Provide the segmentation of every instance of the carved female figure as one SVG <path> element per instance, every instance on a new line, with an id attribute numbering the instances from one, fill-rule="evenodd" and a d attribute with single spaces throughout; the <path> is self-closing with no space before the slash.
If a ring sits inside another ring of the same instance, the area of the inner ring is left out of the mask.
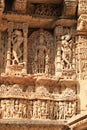
<path id="1" fill-rule="evenodd" d="M 61 40 L 62 39 L 61 53 L 62 51 L 62 58 L 63 68 L 69 68 L 67 69 L 71 68 L 71 60 L 72 56 L 71 58 L 72 54 L 72 49 L 71 51 L 72 47 L 72 41 L 70 35 L 64 35 L 66 36 L 62 36 Z"/>
<path id="2" fill-rule="evenodd" d="M 20 47 L 24 40 L 23 35 L 22 37 L 22 32 L 19 30 L 15 30 L 13 36 L 12 40 L 13 42 L 13 56 L 14 60 L 13 58 L 13 64 L 16 64 L 14 63 L 18 64 L 19 63 L 19 59 L 22 55 L 22 53 Z"/>

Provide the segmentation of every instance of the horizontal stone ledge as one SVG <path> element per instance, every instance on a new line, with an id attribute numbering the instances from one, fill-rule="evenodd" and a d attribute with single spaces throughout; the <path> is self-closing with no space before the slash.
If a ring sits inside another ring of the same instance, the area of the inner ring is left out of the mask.
<path id="1" fill-rule="evenodd" d="M 23 125 L 23 124 L 30 125 L 46 125 L 50 126 L 49 125 L 57 126 L 60 125 L 58 126 L 64 125 L 68 122 L 65 120 L 55 120 L 57 121 L 48 119 L 45 120 L 43 119 L 38 120 L 36 119 L 37 120 L 33 119 L 35 120 L 25 119 L 0 119 L 0 124 L 11 124 L 9 125 L 16 124 L 20 125 L 18 124 Z"/>
<path id="2" fill-rule="evenodd" d="M 83 29 L 85 30 L 77 30 L 77 35 L 86 35 L 87 37 L 87 30 Z"/>
<path id="3" fill-rule="evenodd" d="M 78 22 L 74 19 L 65 19 L 67 18 L 63 19 L 65 18 L 61 18 L 55 22 L 54 26 L 69 26 L 67 27 L 75 26 L 77 23 Z"/>
<path id="4" fill-rule="evenodd" d="M 23 96 L 24 97 L 20 96 L 13 96 L 15 95 L 9 96 L 10 95 L 5 96 L 1 95 L 3 96 L 0 95 L 0 99 L 3 100 L 1 99 L 13 100 L 11 99 L 16 100 L 14 99 L 21 100 L 26 100 L 31 101 L 42 100 L 47 101 L 60 102 L 65 102 L 74 101 L 78 101 L 79 98 L 77 97 L 79 96 L 71 98 L 70 97 L 66 98 L 56 98 L 52 97 L 54 98 L 50 97 L 44 97 L 46 96 L 42 97 L 43 96 L 39 97 L 40 96 L 34 97 L 35 96 L 31 97 L 27 97 Z"/>
<path id="5" fill-rule="evenodd" d="M 59 78 L 61 77 L 54 76 L 53 78 L 51 77 L 44 76 L 38 77 L 40 76 L 28 75 L 30 76 L 26 76 L 22 77 L 24 76 L 19 77 L 13 76 L 1 76 L 0 79 L 0 85 L 3 84 L 8 85 L 12 85 L 17 84 L 26 86 L 30 85 L 31 86 L 45 86 L 54 87 L 52 86 L 57 87 L 63 84 L 72 85 L 72 84 L 75 85 L 79 82 L 76 80 L 66 80 Z"/>
<path id="6" fill-rule="evenodd" d="M 28 27 L 31 28 L 31 27 L 36 28 L 47 28 L 45 29 L 53 28 L 53 26 L 52 26 L 55 21 L 57 18 L 53 16 L 49 17 L 38 17 L 26 15 L 21 15 L 20 13 L 20 15 L 12 13 L 6 13 L 8 14 L 3 14 L 2 20 L 3 19 L 5 19 L 7 21 L 16 22 L 27 23 Z"/>
<path id="7" fill-rule="evenodd" d="M 36 3 L 34 4 L 39 3 L 46 3 L 55 4 L 59 4 L 64 0 L 52 0 L 54 1 L 48 0 L 29 0 L 30 3 Z"/>

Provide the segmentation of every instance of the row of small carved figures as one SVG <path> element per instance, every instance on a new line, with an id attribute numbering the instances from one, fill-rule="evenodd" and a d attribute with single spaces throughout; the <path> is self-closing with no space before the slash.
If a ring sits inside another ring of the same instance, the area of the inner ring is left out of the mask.
<path id="1" fill-rule="evenodd" d="M 5 100 L 1 100 L 0 109 L 0 115 L 2 119 L 9 118 L 7 119 L 12 118 L 19 119 L 23 118 L 34 119 L 55 119 L 53 120 L 60 119 L 66 119 L 71 117 L 76 114 L 76 110 L 77 102 L 75 101 L 67 101 L 69 102 L 63 101 L 64 102 L 60 101 L 56 102 L 52 101 L 38 100 L 36 101 L 32 100 L 34 101 L 21 100 L 15 99 L 7 100 L 3 99 Z"/>

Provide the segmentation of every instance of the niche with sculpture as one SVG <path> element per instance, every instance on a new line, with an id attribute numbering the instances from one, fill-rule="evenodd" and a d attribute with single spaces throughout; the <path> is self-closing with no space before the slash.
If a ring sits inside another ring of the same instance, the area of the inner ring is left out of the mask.
<path id="1" fill-rule="evenodd" d="M 27 29 L 24 29 L 22 24 L 20 25 L 15 23 L 15 24 L 11 22 L 9 23 L 8 24 L 8 42 L 7 53 L 7 57 L 6 72 L 8 74 L 12 74 L 10 75 L 14 74 L 12 75 L 17 74 L 22 74 L 23 72 L 26 73 L 27 71 L 26 67 L 27 61 L 26 63 L 27 57 L 27 53 L 26 55 L 25 49 L 27 49 Z"/>
<path id="2" fill-rule="evenodd" d="M 29 48 L 28 48 L 30 56 L 29 54 L 29 60 L 30 60 L 29 62 L 31 63 L 29 67 L 30 69 L 28 70 L 33 70 L 29 73 L 38 74 L 53 74 L 54 72 L 54 48 L 53 50 L 54 46 L 53 48 L 54 43 L 53 42 L 53 38 L 51 34 L 47 31 L 41 29 L 41 30 L 36 31 L 31 34 L 29 38 Z"/>

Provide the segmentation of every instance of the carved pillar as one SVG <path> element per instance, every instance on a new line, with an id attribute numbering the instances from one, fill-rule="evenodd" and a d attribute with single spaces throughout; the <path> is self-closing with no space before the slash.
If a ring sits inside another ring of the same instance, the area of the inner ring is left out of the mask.
<path id="1" fill-rule="evenodd" d="M 77 65 L 77 69 L 79 79 L 84 80 L 86 80 L 87 78 L 86 74 L 87 76 L 87 1 L 85 0 L 79 0 L 78 10 L 78 14 L 79 18 L 78 16 L 77 32 L 78 36 L 77 34 L 77 64 L 78 66 L 79 64 L 79 68 Z"/>
<path id="2" fill-rule="evenodd" d="M 6 68 L 5 72 L 8 73 L 9 73 L 9 66 L 11 63 L 11 42 L 12 38 L 11 40 L 11 35 L 13 28 L 13 24 L 14 23 L 10 22 L 8 24 L 8 41 L 7 45 L 8 43 L 7 48 L 7 57 Z"/>
<path id="3" fill-rule="evenodd" d="M 61 26 L 56 26 L 54 35 L 55 35 L 56 51 L 55 58 L 55 74 L 56 76 L 60 76 L 61 74 L 61 43 L 60 38 L 62 34 L 63 30 L 63 27 Z"/>
<path id="4" fill-rule="evenodd" d="M 27 48 L 28 36 L 28 24 L 24 23 L 26 24 L 23 24 L 23 28 L 24 38 L 24 61 L 25 65 L 23 71 L 23 73 L 27 73 L 27 54 L 28 56 L 27 52 L 29 52 L 27 50 L 28 46 Z"/>
<path id="5" fill-rule="evenodd" d="M 57 47 L 55 60 L 55 74 L 56 76 L 60 76 L 61 74 L 61 46 L 60 42 L 61 41 L 57 42 Z"/>

